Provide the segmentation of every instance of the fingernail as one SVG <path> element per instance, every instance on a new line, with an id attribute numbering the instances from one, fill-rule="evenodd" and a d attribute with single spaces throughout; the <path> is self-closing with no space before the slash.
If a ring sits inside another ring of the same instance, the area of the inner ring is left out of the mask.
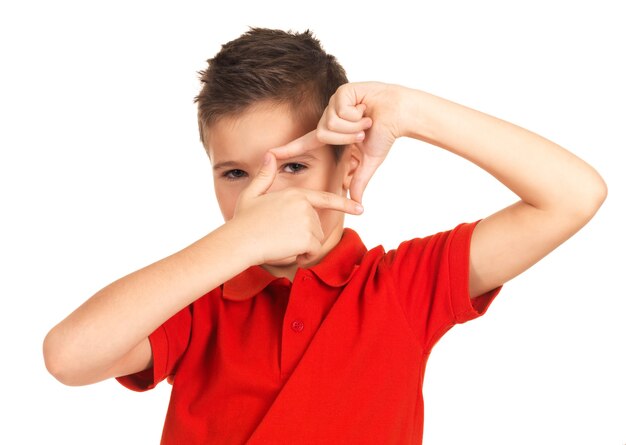
<path id="1" fill-rule="evenodd" d="M 356 139 L 359 140 L 360 140 L 364 139 L 365 135 L 365 133 L 364 132 L 360 132 L 356 135 Z"/>
<path id="2" fill-rule="evenodd" d="M 263 162 L 263 165 L 268 165 L 270 163 L 271 155 L 269 152 L 266 152 Z"/>
<path id="3" fill-rule="evenodd" d="M 358 213 L 362 213 L 364 210 L 363 206 L 359 204 L 356 204 L 355 208 Z"/>

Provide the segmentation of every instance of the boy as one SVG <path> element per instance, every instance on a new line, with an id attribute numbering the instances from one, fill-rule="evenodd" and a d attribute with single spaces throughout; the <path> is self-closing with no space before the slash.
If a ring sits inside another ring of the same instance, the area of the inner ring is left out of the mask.
<path id="1" fill-rule="evenodd" d="M 483 315 L 504 283 L 531 266 L 587 224 L 606 197 L 606 184 L 593 168 L 563 148 L 517 126 L 412 88 L 375 82 L 348 83 L 345 72 L 308 31 L 301 34 L 255 28 L 225 45 L 201 74 L 204 86 L 197 97 L 200 137 L 212 163 L 216 195 L 225 223 L 187 248 L 107 285 L 51 330 L 44 342 L 45 365 L 56 378 L 68 385 L 85 385 L 113 377 L 132 390 L 149 390 L 166 377 L 173 387 L 162 437 L 163 444 L 240 443 L 357 443 L 362 444 L 421 443 L 423 424 L 422 380 L 427 359 L 434 344 L 454 325 Z M 343 213 L 359 214 L 365 187 L 396 139 L 405 136 L 427 141 L 474 162 L 515 192 L 522 200 L 482 220 L 460 224 L 452 230 L 409 240 L 386 253 L 381 245 L 368 251 L 355 231 L 343 227 Z"/>

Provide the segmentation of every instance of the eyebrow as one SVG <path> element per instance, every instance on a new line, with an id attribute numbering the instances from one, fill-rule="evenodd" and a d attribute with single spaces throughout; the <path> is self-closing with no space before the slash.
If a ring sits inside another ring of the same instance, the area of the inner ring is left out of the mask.
<path id="1" fill-rule="evenodd" d="M 217 170 L 227 167 L 231 166 L 235 166 L 239 165 L 237 162 L 233 161 L 226 161 L 214 165 L 213 168 L 214 171 Z"/>
<path id="2" fill-rule="evenodd" d="M 218 163 L 213 166 L 213 170 L 216 171 L 223 168 L 228 167 L 236 167 L 246 163 L 242 162 L 238 162 L 230 160 L 231 161 L 226 161 Z M 306 153 L 285 159 L 276 160 L 279 161 L 284 161 L 291 160 L 292 162 L 296 160 L 307 160 L 316 161 L 319 159 L 313 155 L 309 153 Z"/>

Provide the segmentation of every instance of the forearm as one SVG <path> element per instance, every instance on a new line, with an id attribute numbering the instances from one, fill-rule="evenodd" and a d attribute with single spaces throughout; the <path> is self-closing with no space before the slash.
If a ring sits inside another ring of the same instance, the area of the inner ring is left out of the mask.
<path id="1" fill-rule="evenodd" d="M 244 242 L 240 241 L 236 226 L 227 223 L 182 250 L 117 280 L 100 290 L 50 331 L 44 342 L 44 354 L 49 370 L 58 370 L 59 374 L 97 374 L 111 366 L 170 317 L 200 297 L 250 266 L 252 262 Z"/>
<path id="2" fill-rule="evenodd" d="M 513 124 L 419 90 L 407 89 L 405 106 L 409 111 L 408 120 L 401 125 L 401 135 L 416 138 L 448 150 L 472 162 L 490 173 L 527 203 L 541 210 L 564 212 L 577 215 L 594 212 L 606 193 L 606 185 L 597 172 L 588 164 L 568 151 L 545 138 Z"/>

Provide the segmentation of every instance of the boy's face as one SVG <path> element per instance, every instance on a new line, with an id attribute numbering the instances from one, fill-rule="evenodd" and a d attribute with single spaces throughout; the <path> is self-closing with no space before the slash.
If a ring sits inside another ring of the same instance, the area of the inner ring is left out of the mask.
<path id="1" fill-rule="evenodd" d="M 309 131 L 291 116 L 287 105 L 279 105 L 263 102 L 234 117 L 223 118 L 211 126 L 207 134 L 205 145 L 213 167 L 214 190 L 225 221 L 229 221 L 234 215 L 235 206 L 240 193 L 248 186 L 261 167 L 263 158 L 267 150 L 284 145 L 305 134 Z M 346 147 L 341 159 L 336 164 L 331 146 L 325 145 L 292 158 L 284 159 L 277 159 L 277 173 L 274 181 L 266 193 L 278 191 L 290 187 L 296 187 L 330 192 L 346 197 L 354 170 L 358 164 L 354 145 Z M 325 255 L 342 236 L 344 216 L 343 212 L 325 209 L 316 209 L 320 219 L 324 236 L 321 256 Z M 294 266 L 296 256 L 270 264 L 276 266 Z M 311 265 L 318 263 L 322 257 L 312 260 Z M 225 166 L 219 165 L 229 161 L 233 163 Z"/>

